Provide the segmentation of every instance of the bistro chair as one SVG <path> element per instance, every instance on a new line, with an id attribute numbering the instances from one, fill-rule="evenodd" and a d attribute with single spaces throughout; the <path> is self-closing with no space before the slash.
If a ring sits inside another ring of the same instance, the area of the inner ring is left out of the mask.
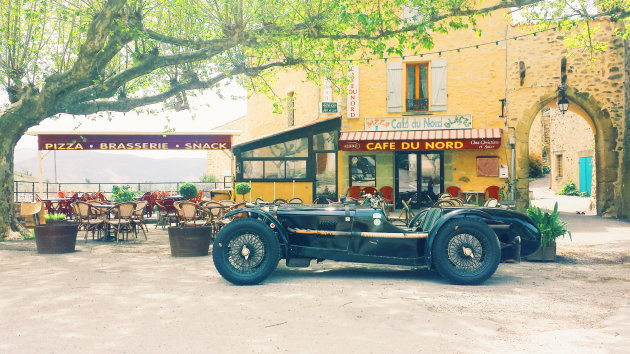
<path id="1" fill-rule="evenodd" d="M 358 200 L 360 197 L 362 187 L 358 186 L 350 186 L 347 190 L 345 196 L 346 196 L 346 200 L 350 199 L 351 200 Z"/>
<path id="2" fill-rule="evenodd" d="M 278 206 L 282 205 L 287 204 L 287 201 L 286 200 L 281 198 L 278 198 L 273 201 L 273 204 Z"/>
<path id="3" fill-rule="evenodd" d="M 487 199 L 492 198 L 497 200 L 497 201 L 501 200 L 499 193 L 500 187 L 496 186 L 497 185 L 493 185 L 486 188 L 484 194 L 484 200 Z"/>
<path id="4" fill-rule="evenodd" d="M 288 202 L 288 204 L 304 204 L 301 198 L 297 197 L 293 197 L 295 198 L 291 198 Z"/>
<path id="5" fill-rule="evenodd" d="M 40 202 L 22 202 L 18 204 L 20 207 L 19 212 L 19 216 L 24 219 L 26 226 L 35 226 L 40 224 L 40 214 L 44 207 L 43 202 L 39 201 Z"/>
<path id="6" fill-rule="evenodd" d="M 461 199 L 463 194 L 462 190 L 459 187 L 455 186 L 450 186 L 446 188 L 446 192 L 452 197 L 455 198 L 459 198 Z"/>
<path id="7" fill-rule="evenodd" d="M 412 200 L 411 197 L 408 201 L 402 200 L 401 202 L 403 206 L 403 207 L 400 212 L 397 216 L 389 216 L 388 219 L 393 223 L 400 223 L 406 225 L 415 215 L 411 209 L 410 206 Z"/>
<path id="8" fill-rule="evenodd" d="M 379 193 L 382 198 L 386 203 L 385 202 L 384 208 L 388 208 L 393 211 L 394 210 L 393 189 L 391 186 L 384 186 L 379 189 Z"/>
<path id="9" fill-rule="evenodd" d="M 218 232 L 225 224 L 222 220 L 223 219 L 224 211 L 226 207 L 215 201 L 204 201 L 201 205 L 205 214 L 206 220 L 206 224 L 211 226 L 213 234 Z"/>
<path id="10" fill-rule="evenodd" d="M 180 201 L 173 204 L 176 209 L 177 209 L 178 213 L 178 226 L 201 226 L 206 224 L 206 220 L 202 219 L 199 219 L 199 205 L 193 202 L 189 201 Z"/>
<path id="11" fill-rule="evenodd" d="M 116 243 L 122 238 L 126 236 L 127 240 L 129 231 L 135 231 L 133 227 L 133 220 L 134 212 L 136 208 L 136 204 L 133 202 L 122 202 L 113 206 L 110 211 L 110 218 L 103 220 L 108 224 L 111 229 L 115 231 L 116 235 Z"/>
<path id="12" fill-rule="evenodd" d="M 146 232 L 148 232 L 148 229 L 145 222 L 144 215 L 146 206 L 148 203 L 146 200 L 136 201 L 136 207 L 133 214 L 134 228 L 137 224 L 138 225 L 142 231 L 146 240 L 148 239 L 147 236 Z"/>
<path id="13" fill-rule="evenodd" d="M 486 199 L 483 205 L 485 207 L 497 207 L 499 203 L 497 199 L 491 198 L 487 198 L 489 199 Z"/>
<path id="14" fill-rule="evenodd" d="M 361 191 L 361 195 L 364 195 L 369 194 L 373 196 L 377 195 L 378 193 L 377 189 L 373 187 L 369 186 L 365 187 L 363 187 Z"/>
<path id="15" fill-rule="evenodd" d="M 95 213 L 93 210 L 93 205 L 86 202 L 79 201 L 72 203 L 72 207 L 75 211 L 79 230 L 86 230 L 84 238 L 87 243 L 87 236 L 89 231 L 92 231 L 92 237 L 94 241 L 94 232 L 97 231 L 100 238 L 100 232 L 104 223 L 104 217 L 102 213 Z"/>

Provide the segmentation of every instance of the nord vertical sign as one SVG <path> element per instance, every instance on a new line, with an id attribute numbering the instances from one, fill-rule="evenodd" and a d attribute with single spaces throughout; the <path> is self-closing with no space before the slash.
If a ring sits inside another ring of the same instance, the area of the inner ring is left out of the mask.
<path id="1" fill-rule="evenodd" d="M 350 82 L 347 89 L 348 90 L 347 99 L 347 119 L 359 119 L 359 66 L 351 66 L 349 73 L 350 77 Z"/>

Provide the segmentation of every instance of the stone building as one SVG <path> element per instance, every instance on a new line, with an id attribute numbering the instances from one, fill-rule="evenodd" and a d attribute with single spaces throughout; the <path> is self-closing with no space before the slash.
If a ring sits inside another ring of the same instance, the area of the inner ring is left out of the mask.
<path id="1" fill-rule="evenodd" d="M 597 213 L 605 216 L 630 218 L 630 154 L 623 151 L 630 138 L 628 131 L 628 43 L 614 34 L 624 25 L 603 19 L 594 22 L 600 29 L 595 38 L 607 44 L 607 51 L 594 54 L 594 65 L 589 52 L 567 50 L 562 33 L 552 30 L 539 32 L 534 28 L 511 25 L 504 10 L 479 19 L 483 34 L 479 39 L 472 31 L 461 30 L 435 36 L 435 48 L 423 54 L 358 63 L 351 72 L 356 78 L 349 93 L 331 93 L 326 84 L 318 85 L 306 80 L 305 74 L 298 70 L 281 72 L 273 87 L 276 94 L 287 98 L 292 109 L 281 114 L 273 113 L 273 101 L 264 95 L 254 94 L 248 100 L 248 115 L 222 128 L 241 130 L 243 144 L 236 146 L 236 181 L 253 181 L 255 197 L 272 198 L 268 183 L 273 183 L 273 198 L 290 189 L 294 196 L 296 183 L 300 183 L 300 197 L 308 202 L 316 200 L 321 193 L 320 168 L 325 165 L 337 176 L 332 185 L 326 185 L 326 197 L 344 194 L 350 185 L 394 187 L 397 201 L 424 192 L 442 193 L 448 186 L 455 186 L 474 197 L 488 186 L 502 186 L 511 179 L 516 179 L 514 197 L 520 210 L 528 205 L 528 166 L 530 138 L 535 119 L 547 108 L 557 109 L 558 98 L 565 97 L 569 100 L 569 111 L 551 128 L 559 131 L 557 143 L 564 146 L 564 151 L 549 151 L 552 167 L 556 156 L 575 152 L 578 159 L 590 151 L 593 156 L 594 182 L 592 189 L 597 198 Z M 334 165 L 329 155 L 325 163 L 316 158 L 322 154 L 313 144 L 318 138 L 311 132 L 302 137 L 310 144 L 301 156 L 264 155 L 259 137 L 264 135 L 269 146 L 284 142 L 305 124 L 317 125 L 322 102 L 336 102 L 341 117 L 334 147 Z M 566 142 L 584 139 L 573 135 L 573 127 L 585 124 L 591 129 L 592 143 L 569 147 Z M 564 176 L 554 182 L 554 189 L 566 182 Z M 265 167 L 274 172 L 272 176 L 265 176 Z M 282 178 L 278 178 L 278 166 L 282 166 Z M 292 160 L 299 160 L 299 172 Z"/>

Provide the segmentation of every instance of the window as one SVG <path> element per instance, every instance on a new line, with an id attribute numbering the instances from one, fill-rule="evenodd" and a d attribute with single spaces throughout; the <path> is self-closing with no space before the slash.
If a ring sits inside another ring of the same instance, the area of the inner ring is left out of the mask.
<path id="1" fill-rule="evenodd" d="M 304 137 L 297 139 L 270 145 L 242 152 L 241 157 L 243 161 L 243 179 L 266 179 L 273 180 L 296 179 L 305 179 L 307 174 L 308 142 L 308 138 Z"/>
<path id="2" fill-rule="evenodd" d="M 376 156 L 350 156 L 350 186 L 367 186 L 376 187 Z"/>
<path id="3" fill-rule="evenodd" d="M 557 177 L 562 177 L 563 175 L 563 163 L 562 165 L 563 155 L 561 154 L 557 154 L 556 157 L 556 161 Z"/>
<path id="4" fill-rule="evenodd" d="M 428 110 L 429 104 L 427 83 L 428 71 L 428 63 L 417 63 L 413 64 L 407 64 L 406 97 L 406 111 L 424 111 Z"/>

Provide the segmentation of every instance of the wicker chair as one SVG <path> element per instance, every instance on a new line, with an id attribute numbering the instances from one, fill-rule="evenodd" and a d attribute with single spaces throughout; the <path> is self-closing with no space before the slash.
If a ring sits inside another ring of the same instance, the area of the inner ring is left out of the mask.
<path id="1" fill-rule="evenodd" d="M 87 243 L 87 236 L 89 231 L 92 231 L 92 237 L 94 240 L 94 234 L 96 230 L 100 237 L 100 232 L 104 223 L 104 214 L 94 210 L 93 205 L 86 202 L 80 201 L 76 201 L 78 202 L 72 203 L 72 207 L 75 213 L 78 223 L 78 229 L 81 230 L 82 229 L 86 231 L 84 238 Z"/>
<path id="2" fill-rule="evenodd" d="M 103 220 L 110 226 L 110 230 L 114 230 L 116 234 L 116 243 L 122 238 L 120 236 L 128 238 L 128 233 L 135 230 L 133 226 L 133 220 L 134 212 L 136 208 L 136 203 L 132 202 L 124 202 L 114 205 L 110 210 L 111 218 Z"/>
<path id="3" fill-rule="evenodd" d="M 146 200 L 136 201 L 136 207 L 133 214 L 133 223 L 134 228 L 137 226 L 139 226 L 143 233 L 146 241 L 148 239 L 147 236 L 146 232 L 148 232 L 148 229 L 145 222 L 144 215 L 146 206 L 148 203 Z"/>

